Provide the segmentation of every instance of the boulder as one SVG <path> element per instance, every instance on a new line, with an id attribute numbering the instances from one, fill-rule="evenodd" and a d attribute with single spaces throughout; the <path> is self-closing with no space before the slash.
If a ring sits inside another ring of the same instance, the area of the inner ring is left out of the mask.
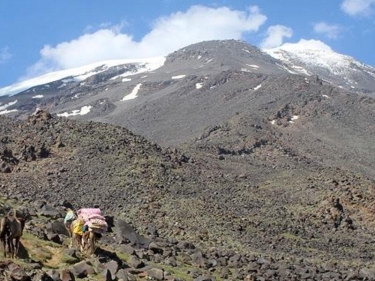
<path id="1" fill-rule="evenodd" d="M 71 269 L 75 276 L 76 276 L 79 278 L 84 278 L 94 273 L 94 270 L 92 266 L 85 261 L 81 261 L 73 265 Z"/>

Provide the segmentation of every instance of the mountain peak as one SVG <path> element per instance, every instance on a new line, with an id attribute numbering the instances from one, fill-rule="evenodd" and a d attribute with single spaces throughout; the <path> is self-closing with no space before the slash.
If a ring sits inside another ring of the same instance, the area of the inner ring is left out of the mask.
<path id="1" fill-rule="evenodd" d="M 268 74 L 272 74 L 285 72 L 285 71 L 276 66 L 278 61 L 256 47 L 245 42 L 237 40 L 212 40 L 210 41 L 205 41 L 190 45 L 180 49 L 168 55 L 165 65 L 174 69 L 188 69 L 195 68 L 196 72 L 203 68 L 209 68 L 216 71 L 219 70 L 223 71 L 235 69 L 250 72 Z"/>
<path id="2" fill-rule="evenodd" d="M 311 75 L 317 75 L 327 82 L 334 85 L 334 86 L 357 92 L 375 92 L 375 68 L 364 64 L 356 60 L 352 57 L 334 52 L 329 46 L 318 40 L 301 40 L 297 43 L 287 43 L 279 47 L 265 50 L 268 54 L 284 63 L 289 71 L 294 74 Z"/>

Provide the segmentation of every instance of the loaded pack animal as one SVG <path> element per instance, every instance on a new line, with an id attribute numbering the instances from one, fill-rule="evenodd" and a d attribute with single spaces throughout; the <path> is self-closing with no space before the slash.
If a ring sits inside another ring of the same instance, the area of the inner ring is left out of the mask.
<path id="1" fill-rule="evenodd" d="M 78 248 L 82 252 L 90 255 L 95 253 L 97 240 L 101 237 L 101 232 L 106 231 L 107 225 L 104 217 L 102 217 L 100 210 L 91 208 L 92 209 L 82 209 L 78 210 L 78 215 L 76 219 L 72 221 L 69 225 L 69 233 L 71 236 L 72 241 L 71 246 Z M 99 226 L 95 224 L 99 222 Z M 93 211 L 96 214 L 92 214 Z"/>
<path id="2" fill-rule="evenodd" d="M 2 218 L 0 224 L 0 238 L 4 251 L 4 255 L 6 258 L 8 253 L 11 258 L 15 258 L 18 253 L 20 241 L 21 236 L 22 236 L 25 224 L 25 219 L 17 216 L 15 208 L 12 215 L 8 215 Z"/>
<path id="3" fill-rule="evenodd" d="M 97 233 L 90 230 L 83 231 L 82 228 L 84 223 L 81 219 L 76 219 L 71 223 L 69 233 L 70 231 L 72 241 L 71 245 L 76 248 L 80 249 L 81 252 L 85 253 L 90 255 L 95 253 L 96 248 L 96 244 L 101 235 Z"/>

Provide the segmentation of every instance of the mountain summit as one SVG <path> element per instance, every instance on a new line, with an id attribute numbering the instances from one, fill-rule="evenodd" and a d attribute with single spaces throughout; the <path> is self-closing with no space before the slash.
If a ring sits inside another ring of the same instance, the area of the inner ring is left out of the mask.
<path id="1" fill-rule="evenodd" d="M 302 40 L 296 44 L 286 44 L 277 48 L 264 50 L 269 54 L 275 58 L 281 60 L 286 66 L 291 73 L 311 76 L 316 75 L 335 86 L 360 93 L 362 92 L 371 93 L 375 93 L 375 69 L 358 61 L 351 57 L 334 52 L 330 47 L 319 41 L 311 40 Z"/>

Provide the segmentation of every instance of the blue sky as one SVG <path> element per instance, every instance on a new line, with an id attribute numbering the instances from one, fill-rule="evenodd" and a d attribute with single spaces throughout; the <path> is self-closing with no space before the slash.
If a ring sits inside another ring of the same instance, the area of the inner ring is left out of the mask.
<path id="1" fill-rule="evenodd" d="M 165 55 L 190 44 L 206 40 L 221 39 L 239 39 L 261 48 L 272 48 L 287 43 L 298 43 L 301 39 L 310 40 L 318 40 L 331 47 L 332 51 L 351 56 L 364 63 L 375 67 L 375 0 L 260 0 L 256 1 L 234 0 L 151 0 L 139 0 L 135 1 L 119 0 L 104 1 L 54 0 L 12 0 L 14 1 L 0 1 L 0 88 L 50 71 L 66 69 L 102 60 L 151 57 Z"/>

